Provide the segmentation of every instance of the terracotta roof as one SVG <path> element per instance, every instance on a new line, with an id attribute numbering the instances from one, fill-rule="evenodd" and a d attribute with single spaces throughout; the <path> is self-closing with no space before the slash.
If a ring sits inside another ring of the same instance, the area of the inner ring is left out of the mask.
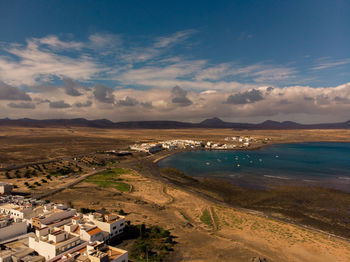
<path id="1" fill-rule="evenodd" d="M 97 234 L 101 232 L 101 229 L 97 227 L 94 228 L 86 232 L 91 236 Z"/>

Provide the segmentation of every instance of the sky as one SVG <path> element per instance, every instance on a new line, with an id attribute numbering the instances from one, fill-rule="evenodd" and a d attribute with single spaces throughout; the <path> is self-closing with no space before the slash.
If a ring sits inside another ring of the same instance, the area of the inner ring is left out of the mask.
<path id="1" fill-rule="evenodd" d="M 65 118 L 107 119 L 114 121 L 158 120 L 174 120 L 196 122 L 213 117 L 219 117 L 227 121 L 257 123 L 268 119 L 280 121 L 288 120 L 303 123 L 334 122 L 350 120 L 350 11 L 350 0 L 306 0 L 284 1 L 280 0 L 202 1 L 134 1 L 44 0 L 20 1 L 0 0 L 0 118 L 32 118 L 36 119 Z"/>

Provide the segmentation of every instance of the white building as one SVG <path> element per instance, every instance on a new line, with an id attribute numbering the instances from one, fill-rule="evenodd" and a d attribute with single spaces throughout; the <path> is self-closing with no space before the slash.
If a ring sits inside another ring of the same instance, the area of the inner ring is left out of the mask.
<path id="1" fill-rule="evenodd" d="M 97 242 L 90 243 L 85 247 L 73 253 L 68 253 L 54 262 L 74 262 L 78 261 L 83 262 L 128 262 L 128 251 L 124 250 L 114 247 L 109 246 L 101 242 Z"/>
<path id="2" fill-rule="evenodd" d="M 105 241 L 109 239 L 109 235 L 108 233 L 103 231 L 98 227 L 92 223 L 86 222 L 81 218 L 79 218 L 79 221 L 76 217 L 72 219 L 72 223 L 65 225 L 64 226 L 64 230 L 74 235 L 78 236 L 83 240 L 88 241 L 86 242 L 102 241 L 100 242 Z"/>
<path id="3" fill-rule="evenodd" d="M 32 214 L 33 215 L 34 215 L 33 208 L 31 205 L 19 205 L 11 203 L 5 203 L 0 205 L 0 213 L 10 215 L 10 217 L 15 218 L 26 219 L 30 219 Z"/>
<path id="4" fill-rule="evenodd" d="M 103 243 L 96 243 L 93 245 L 89 245 L 87 246 L 87 250 L 88 258 L 89 258 L 91 262 L 127 262 L 128 260 L 128 252 L 124 250 L 117 248 L 109 246 Z"/>
<path id="5" fill-rule="evenodd" d="M 75 209 L 67 208 L 66 206 L 62 205 L 45 205 L 44 208 L 43 213 L 38 216 L 34 217 L 31 219 L 31 223 L 35 228 L 39 229 L 43 227 L 49 227 L 51 228 L 61 226 L 67 224 L 71 222 L 71 218 L 75 216 L 76 215 L 76 211 Z"/>
<path id="6" fill-rule="evenodd" d="M 110 239 L 122 233 L 124 229 L 125 225 L 125 217 L 114 214 L 110 214 L 102 215 L 98 213 L 92 213 L 94 214 L 84 215 L 85 220 L 86 219 L 97 226 L 97 227 L 103 231 L 108 233 L 108 239 Z"/>
<path id="7" fill-rule="evenodd" d="M 75 236 L 64 231 L 59 229 L 51 229 L 47 227 L 36 230 L 36 236 L 29 236 L 29 247 L 33 249 L 40 255 L 45 257 L 46 261 L 52 260 L 60 257 L 67 253 L 72 253 L 79 249 L 86 246 L 87 242 L 81 240 L 79 236 Z"/>

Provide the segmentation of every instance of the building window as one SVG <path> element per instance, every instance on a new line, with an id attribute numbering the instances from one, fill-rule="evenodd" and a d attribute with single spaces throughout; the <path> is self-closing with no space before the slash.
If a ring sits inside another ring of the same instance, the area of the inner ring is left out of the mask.
<path id="1" fill-rule="evenodd" d="M 125 223 L 121 223 L 120 226 L 123 226 L 124 224 Z"/>
<path id="2" fill-rule="evenodd" d="M 116 226 L 114 226 L 113 229 L 114 231 L 116 228 Z"/>

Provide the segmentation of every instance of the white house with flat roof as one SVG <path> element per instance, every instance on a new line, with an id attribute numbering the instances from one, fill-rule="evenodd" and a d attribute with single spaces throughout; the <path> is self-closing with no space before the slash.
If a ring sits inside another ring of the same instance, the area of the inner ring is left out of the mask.
<path id="1" fill-rule="evenodd" d="M 103 231 L 108 233 L 109 234 L 108 239 L 110 239 L 122 233 L 125 227 L 125 217 L 123 216 L 118 215 L 114 214 L 107 214 L 103 215 L 99 213 L 92 213 L 94 214 L 84 215 L 84 218 L 88 220 L 94 224 Z"/>
<path id="2" fill-rule="evenodd" d="M 60 226 L 66 224 L 70 222 L 72 217 L 76 216 L 76 211 L 75 209 L 67 208 L 66 206 L 62 205 L 45 205 L 44 208 L 43 212 L 38 216 L 32 218 L 31 221 L 32 226 L 33 226 L 38 229 L 44 227 L 49 227 L 51 228 Z"/>
<path id="3" fill-rule="evenodd" d="M 105 243 L 98 242 L 87 246 L 87 250 L 88 258 L 89 258 L 91 262 L 128 262 L 128 251 L 106 245 Z"/>
<path id="4" fill-rule="evenodd" d="M 87 244 L 86 242 L 81 240 L 79 236 L 75 236 L 65 231 L 58 229 L 52 229 L 45 227 L 47 228 L 42 228 L 36 231 L 36 236 L 29 236 L 29 247 L 35 250 L 39 255 L 44 256 L 47 261 L 57 258 L 58 256 L 73 252 L 82 247 L 82 245 Z"/>
<path id="5" fill-rule="evenodd" d="M 82 218 L 78 223 L 74 218 L 72 220 L 73 222 L 64 226 L 64 230 L 74 235 L 79 236 L 83 240 L 90 242 L 99 241 L 104 241 L 109 239 L 109 235 L 108 233 L 103 231 L 98 227 L 94 224 L 84 222 Z"/>

